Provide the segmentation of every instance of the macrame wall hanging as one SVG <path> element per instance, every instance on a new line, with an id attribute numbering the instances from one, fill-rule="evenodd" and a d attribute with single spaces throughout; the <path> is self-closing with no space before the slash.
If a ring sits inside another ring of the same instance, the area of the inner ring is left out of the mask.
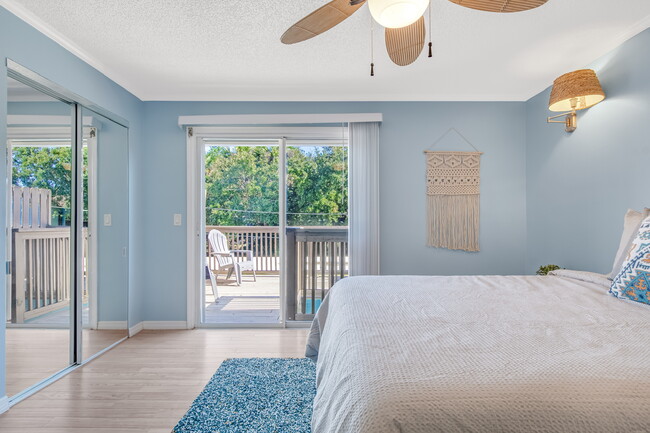
<path id="1" fill-rule="evenodd" d="M 480 202 L 480 158 L 482 154 L 456 128 L 451 128 L 435 142 L 434 146 L 453 131 L 466 141 L 476 152 L 438 151 L 425 150 L 427 162 L 427 202 L 428 246 L 475 252 L 479 250 Z"/>

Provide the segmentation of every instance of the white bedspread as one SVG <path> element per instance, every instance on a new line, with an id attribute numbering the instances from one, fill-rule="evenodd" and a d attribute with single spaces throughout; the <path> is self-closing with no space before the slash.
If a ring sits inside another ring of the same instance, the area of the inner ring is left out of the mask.
<path id="1" fill-rule="evenodd" d="M 360 433 L 415 432 L 650 432 L 650 306 L 613 298 L 602 285 L 563 277 L 511 276 L 470 276 L 436 277 L 384 276 L 347 278 L 336 284 L 321 307 L 313 324 L 307 348 L 307 356 L 317 357 L 317 391 L 312 422 L 313 433 L 348 432 Z"/>

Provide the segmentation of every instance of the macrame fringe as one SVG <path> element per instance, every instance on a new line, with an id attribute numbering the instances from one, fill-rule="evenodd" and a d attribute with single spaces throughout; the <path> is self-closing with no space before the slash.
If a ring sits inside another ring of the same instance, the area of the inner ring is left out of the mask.
<path id="1" fill-rule="evenodd" d="M 475 194 L 469 195 L 428 195 L 428 246 L 475 252 L 479 251 L 480 195 Z"/>

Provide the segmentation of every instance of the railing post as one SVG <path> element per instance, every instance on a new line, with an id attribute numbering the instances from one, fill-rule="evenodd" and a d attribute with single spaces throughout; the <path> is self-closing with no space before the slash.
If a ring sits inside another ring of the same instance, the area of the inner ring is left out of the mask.
<path id="1" fill-rule="evenodd" d="M 19 237 L 16 230 L 12 230 L 12 274 L 12 286 L 11 323 L 24 323 L 25 303 L 26 259 L 25 246 L 25 240 Z"/>
<path id="2" fill-rule="evenodd" d="M 287 250 L 286 258 L 287 256 L 287 275 L 286 282 L 287 286 L 286 301 L 287 320 L 295 320 L 296 312 L 296 292 L 297 288 L 296 257 L 296 241 L 295 228 L 290 227 L 286 228 Z"/>

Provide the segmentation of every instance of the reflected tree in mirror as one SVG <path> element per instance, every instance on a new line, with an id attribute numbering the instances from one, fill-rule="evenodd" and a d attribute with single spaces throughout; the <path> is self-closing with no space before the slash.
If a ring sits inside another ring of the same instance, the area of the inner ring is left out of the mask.
<path id="1" fill-rule="evenodd" d="M 49 189 L 52 193 L 52 216 L 51 220 L 53 226 L 68 226 L 72 223 L 70 219 L 71 197 L 71 150 L 69 146 L 26 146 L 22 147 L 15 147 L 12 152 L 13 163 L 12 172 L 12 185 L 23 187 Z M 84 166 L 83 174 L 84 192 L 84 222 L 87 223 L 88 195 L 87 146 L 83 150 Z"/>

